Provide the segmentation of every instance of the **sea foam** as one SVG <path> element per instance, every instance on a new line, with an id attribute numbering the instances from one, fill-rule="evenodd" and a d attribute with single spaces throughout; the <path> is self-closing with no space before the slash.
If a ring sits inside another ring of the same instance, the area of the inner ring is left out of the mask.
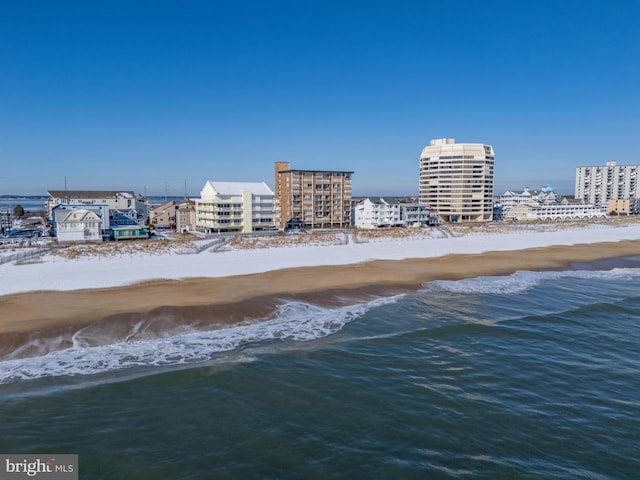
<path id="1" fill-rule="evenodd" d="M 278 307 L 273 319 L 245 325 L 206 331 L 194 331 L 173 336 L 139 341 L 126 341 L 112 344 L 88 347 L 76 340 L 73 347 L 52 352 L 41 356 L 0 361 L 0 385 L 21 380 L 58 376 L 90 375 L 142 366 L 175 366 L 210 361 L 218 354 L 247 346 L 255 343 L 280 340 L 304 342 L 328 336 L 342 329 L 345 325 L 361 316 L 371 308 L 395 301 L 397 297 L 375 299 L 370 302 L 337 308 L 327 308 L 300 302 L 287 302 Z"/>
<path id="2" fill-rule="evenodd" d="M 460 280 L 436 280 L 423 285 L 422 291 L 433 292 L 469 293 L 474 294 L 501 294 L 505 295 L 525 293 L 545 282 L 554 281 L 562 279 L 591 279 L 610 280 L 640 278 L 640 269 L 632 268 L 615 268 L 611 270 L 574 270 L 552 271 L 520 271 L 504 276 L 483 276 Z"/>

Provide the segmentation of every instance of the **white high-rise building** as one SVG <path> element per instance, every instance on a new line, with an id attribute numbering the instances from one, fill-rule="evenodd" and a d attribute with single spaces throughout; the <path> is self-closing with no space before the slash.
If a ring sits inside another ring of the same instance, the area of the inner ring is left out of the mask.
<path id="1" fill-rule="evenodd" d="M 607 204 L 609 200 L 619 200 L 640 198 L 640 193 L 638 179 L 638 174 L 640 171 L 640 165 L 625 166 L 617 165 L 616 161 L 611 160 L 606 162 L 606 166 L 578 167 L 576 169 L 575 198 L 589 204 L 602 205 Z"/>
<path id="2" fill-rule="evenodd" d="M 424 147 L 420 159 L 420 167 L 419 186 L 420 204 L 424 204 L 437 211 L 441 222 L 480 222 L 492 220 L 494 181 L 494 152 L 491 145 L 470 143 L 456 143 L 454 138 L 432 140 L 430 146 Z"/>

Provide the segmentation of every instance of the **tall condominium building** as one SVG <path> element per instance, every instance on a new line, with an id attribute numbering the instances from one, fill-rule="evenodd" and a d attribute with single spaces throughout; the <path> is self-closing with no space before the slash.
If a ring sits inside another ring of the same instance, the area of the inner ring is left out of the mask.
<path id="1" fill-rule="evenodd" d="M 575 199 L 591 204 L 600 205 L 607 204 L 609 200 L 619 200 L 640 198 L 640 193 L 638 181 L 638 174 L 640 171 L 640 166 L 636 165 L 630 166 L 620 166 L 613 161 L 607 161 L 605 166 L 576 167 Z"/>
<path id="2" fill-rule="evenodd" d="M 475 222 L 488 221 L 492 219 L 494 180 L 494 153 L 492 145 L 464 143 L 455 143 L 455 139 L 433 139 L 428 147 L 424 148 L 420 157 L 419 202 L 437 211 L 440 220 L 444 222 Z"/>
<path id="3" fill-rule="evenodd" d="M 275 162 L 275 207 L 276 223 L 279 229 L 284 229 L 294 227 L 317 228 L 338 228 L 350 226 L 351 220 L 352 171 L 292 170 L 288 162 Z"/>

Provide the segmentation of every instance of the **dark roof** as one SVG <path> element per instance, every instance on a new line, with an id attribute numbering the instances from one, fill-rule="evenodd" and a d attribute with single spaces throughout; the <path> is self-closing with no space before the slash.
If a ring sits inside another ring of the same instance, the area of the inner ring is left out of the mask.
<path id="1" fill-rule="evenodd" d="M 119 194 L 125 194 L 129 195 L 135 199 L 135 195 L 133 191 L 120 190 L 116 191 L 97 191 L 90 190 L 86 191 L 80 190 L 49 190 L 48 192 L 51 197 L 58 198 L 110 198 L 108 197 L 115 198 Z"/>

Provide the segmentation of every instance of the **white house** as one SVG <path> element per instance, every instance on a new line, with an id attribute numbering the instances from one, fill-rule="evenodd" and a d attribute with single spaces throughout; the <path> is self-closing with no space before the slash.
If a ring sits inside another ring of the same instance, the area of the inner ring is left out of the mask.
<path id="1" fill-rule="evenodd" d="M 438 213 L 435 209 L 432 209 L 425 205 L 414 203 L 400 203 L 401 206 L 403 218 L 407 226 L 422 225 L 427 225 L 432 226 L 440 224 Z"/>
<path id="2" fill-rule="evenodd" d="M 402 218 L 400 203 L 395 199 L 381 198 L 367 198 L 354 207 L 354 225 L 358 228 L 368 229 L 384 227 L 399 226 L 404 226 Z"/>
<path id="3" fill-rule="evenodd" d="M 270 230 L 275 228 L 274 215 L 274 193 L 265 183 L 249 182 L 219 182 L 207 181 L 200 194 L 200 198 L 195 199 L 196 221 L 196 228 L 207 233 L 234 232 L 248 233 L 257 230 Z"/>
<path id="4" fill-rule="evenodd" d="M 50 224 L 52 236 L 56 237 L 59 241 L 69 241 L 73 235 L 70 235 L 70 231 L 74 229 L 68 224 L 62 225 L 69 220 L 71 212 L 86 211 L 92 212 L 97 216 L 99 224 L 99 231 L 100 235 L 98 239 L 91 238 L 91 240 L 101 240 L 109 235 L 110 222 L 109 219 L 109 209 L 107 205 L 88 205 L 84 207 L 75 205 L 70 205 L 60 204 L 52 208 Z M 74 237 L 72 241 L 78 241 Z M 76 225 L 76 229 L 80 227 Z M 77 231 L 75 236 L 78 236 Z"/>
<path id="5" fill-rule="evenodd" d="M 367 198 L 363 200 L 355 206 L 353 216 L 354 220 L 354 224 L 357 228 L 370 229 L 388 227 L 400 227 L 418 224 L 422 225 L 427 224 L 431 225 L 437 223 L 437 212 L 428 208 L 429 206 L 412 203 L 403 203 L 399 200 L 394 198 L 378 197 L 380 198 Z"/>
<path id="6" fill-rule="evenodd" d="M 96 212 L 86 209 L 78 208 L 69 210 L 61 210 L 62 218 L 57 222 L 56 235 L 59 242 L 78 241 L 102 241 L 102 220 Z"/>

